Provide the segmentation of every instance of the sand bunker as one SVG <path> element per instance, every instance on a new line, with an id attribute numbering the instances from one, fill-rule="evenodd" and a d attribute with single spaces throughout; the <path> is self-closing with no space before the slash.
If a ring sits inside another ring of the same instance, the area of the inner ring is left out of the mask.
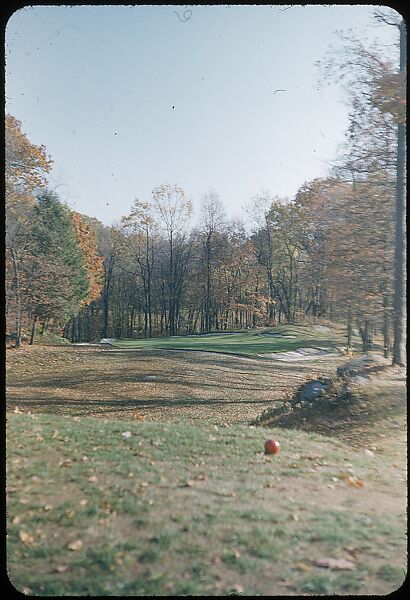
<path id="1" fill-rule="evenodd" d="M 193 334 L 189 334 L 189 337 L 204 337 L 213 336 L 228 335 L 237 334 L 241 334 L 244 332 L 238 331 L 221 331 L 217 332 L 205 333 Z"/>
<path id="2" fill-rule="evenodd" d="M 332 330 L 328 327 L 323 325 L 315 325 L 313 328 L 314 330 L 322 332 L 328 332 Z"/>
<path id="3" fill-rule="evenodd" d="M 273 337 L 284 339 L 296 339 L 297 336 L 296 335 L 286 334 L 277 333 L 265 332 L 266 333 L 261 333 L 262 336 Z"/>
<path id="4" fill-rule="evenodd" d="M 320 348 L 300 348 L 294 351 L 275 353 L 258 354 L 260 357 L 283 361 L 291 361 L 308 360 L 314 358 L 320 357 L 324 357 L 337 356 L 337 354 L 328 351 Z"/>

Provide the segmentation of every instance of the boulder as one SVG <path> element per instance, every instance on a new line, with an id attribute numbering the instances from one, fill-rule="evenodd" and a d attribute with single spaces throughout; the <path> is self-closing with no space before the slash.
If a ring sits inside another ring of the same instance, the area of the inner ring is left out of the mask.
<path id="1" fill-rule="evenodd" d="M 299 392 L 298 396 L 300 401 L 314 402 L 318 397 L 323 396 L 328 388 L 331 382 L 316 380 L 312 380 L 307 383 L 303 386 Z"/>
<path id="2" fill-rule="evenodd" d="M 158 380 L 158 376 L 152 375 L 145 375 L 143 378 L 144 381 L 154 381 Z"/>
<path id="3" fill-rule="evenodd" d="M 339 377 L 361 375 L 367 372 L 370 372 L 379 369 L 384 365 L 389 363 L 389 361 L 380 355 L 374 354 L 369 354 L 360 356 L 337 368 L 337 376 Z"/>

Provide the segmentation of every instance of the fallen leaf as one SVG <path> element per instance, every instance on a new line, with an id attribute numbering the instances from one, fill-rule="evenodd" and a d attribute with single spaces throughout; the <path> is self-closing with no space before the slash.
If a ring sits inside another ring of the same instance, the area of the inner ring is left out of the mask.
<path id="1" fill-rule="evenodd" d="M 30 534 L 24 531 L 20 531 L 19 533 L 19 537 L 22 542 L 26 545 L 32 545 L 34 542 L 34 537 Z"/>
<path id="2" fill-rule="evenodd" d="M 301 454 L 300 459 L 315 460 L 321 459 L 323 457 L 320 455 L 309 454 L 307 455 L 302 455 Z"/>
<path id="3" fill-rule="evenodd" d="M 359 551 L 359 549 L 352 547 L 345 547 L 344 550 L 345 550 L 351 555 L 353 559 L 356 559 Z"/>
<path id="4" fill-rule="evenodd" d="M 353 570 L 355 567 L 355 563 L 350 560 L 345 559 L 321 558 L 323 559 L 318 559 L 314 561 L 316 566 L 324 568 L 328 568 L 336 570 Z"/>
<path id="5" fill-rule="evenodd" d="M 143 420 L 144 418 L 144 414 L 137 410 L 134 410 L 132 414 L 133 419 L 136 420 Z"/>
<path id="6" fill-rule="evenodd" d="M 303 571 L 311 571 L 312 569 L 313 568 L 309 565 L 303 562 L 300 562 L 296 564 L 296 568 Z"/>
<path id="7" fill-rule="evenodd" d="M 64 573 L 68 572 L 69 568 L 68 565 L 59 565 L 54 569 L 59 573 Z"/>
<path id="8" fill-rule="evenodd" d="M 62 467 L 71 467 L 72 465 L 72 460 L 70 459 L 65 459 L 67 460 L 60 461 L 59 466 Z"/>
<path id="9" fill-rule="evenodd" d="M 356 477 L 351 475 L 347 472 L 343 472 L 340 476 L 340 478 L 350 485 L 356 487 L 363 487 L 364 485 L 364 481 Z"/>
<path id="10" fill-rule="evenodd" d="M 77 551 L 83 548 L 83 542 L 80 540 L 76 540 L 67 544 L 68 549 L 72 550 L 73 551 Z"/>
<path id="11" fill-rule="evenodd" d="M 88 478 L 88 481 L 94 483 L 98 481 L 98 480 L 97 476 L 93 475 Z"/>

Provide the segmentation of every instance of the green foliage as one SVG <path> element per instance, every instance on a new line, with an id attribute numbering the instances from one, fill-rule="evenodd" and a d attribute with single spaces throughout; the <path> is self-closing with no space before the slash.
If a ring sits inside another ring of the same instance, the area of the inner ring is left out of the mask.
<path id="1" fill-rule="evenodd" d="M 34 209 L 34 220 L 31 231 L 30 240 L 31 259 L 29 263 L 29 270 L 26 274 L 26 296 L 29 300 L 32 314 L 42 319 L 51 318 L 63 324 L 68 317 L 76 313 L 82 300 L 86 298 L 88 291 L 87 272 L 82 260 L 82 256 L 74 234 L 73 226 L 70 217 L 69 210 L 61 204 L 57 196 L 53 192 L 47 191 L 38 195 L 38 202 Z"/>

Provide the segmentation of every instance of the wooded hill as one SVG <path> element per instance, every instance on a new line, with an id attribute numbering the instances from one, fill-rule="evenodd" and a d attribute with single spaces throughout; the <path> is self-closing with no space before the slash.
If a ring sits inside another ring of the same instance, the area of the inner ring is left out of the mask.
<path id="1" fill-rule="evenodd" d="M 7 333 L 19 345 L 24 334 L 32 344 L 35 334 L 49 330 L 76 342 L 89 342 L 108 337 L 147 337 L 221 331 L 322 318 L 346 323 L 349 347 L 353 328 L 360 330 L 365 351 L 370 349 L 375 332 L 382 332 L 386 357 L 394 347 L 394 363 L 405 363 L 405 232 L 403 228 L 404 200 L 405 63 L 401 60 L 399 67 L 379 49 L 370 51 L 360 41 L 348 38 L 344 53 L 330 54 L 321 67 L 324 78 L 339 77 L 346 88 L 351 107 L 350 120 L 343 151 L 327 177 L 305 183 L 290 201 L 266 192 L 251 200 L 247 224 L 226 218 L 223 204 L 214 191 L 203 197 L 199 225 L 191 227 L 192 206 L 181 186 L 166 184 L 157 186 L 149 199 L 137 199 L 117 226 L 106 227 L 97 220 L 70 210 L 46 184 L 52 163 L 44 147 L 32 145 L 22 131 L 20 122 L 11 115 L 6 115 L 6 311 Z M 404 24 L 397 24 L 404 45 Z"/>

